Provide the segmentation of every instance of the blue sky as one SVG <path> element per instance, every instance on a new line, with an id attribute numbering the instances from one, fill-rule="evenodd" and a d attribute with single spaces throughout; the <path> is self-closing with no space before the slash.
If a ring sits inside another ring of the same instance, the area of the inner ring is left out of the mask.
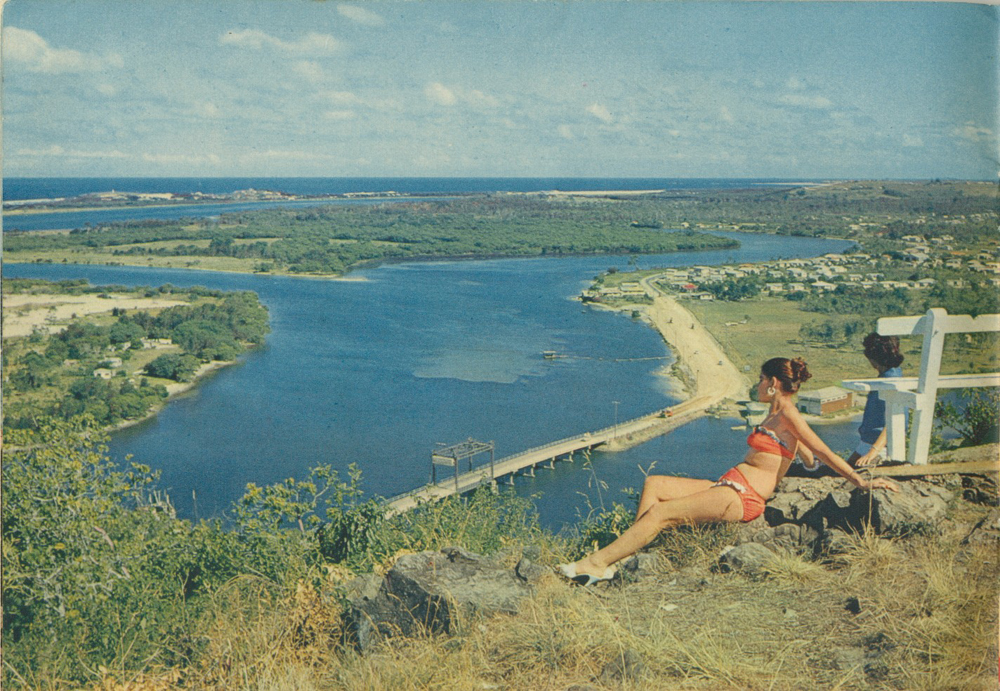
<path id="1" fill-rule="evenodd" d="M 3 12 L 3 166 L 7 176 L 587 176 L 610 177 L 995 178 L 998 170 L 998 7 L 955 3 L 829 3 L 486 0 L 342 3 L 322 0 L 8 0 Z"/>

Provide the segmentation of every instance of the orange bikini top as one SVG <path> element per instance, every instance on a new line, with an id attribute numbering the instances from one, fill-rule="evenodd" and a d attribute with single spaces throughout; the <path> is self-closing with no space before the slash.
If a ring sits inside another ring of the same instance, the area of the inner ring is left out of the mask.
<path id="1" fill-rule="evenodd" d="M 748 437 L 747 442 L 748 446 L 758 451 L 780 455 L 786 458 L 792 459 L 795 455 L 785 442 L 778 437 L 774 432 L 762 426 L 758 425 Z"/>

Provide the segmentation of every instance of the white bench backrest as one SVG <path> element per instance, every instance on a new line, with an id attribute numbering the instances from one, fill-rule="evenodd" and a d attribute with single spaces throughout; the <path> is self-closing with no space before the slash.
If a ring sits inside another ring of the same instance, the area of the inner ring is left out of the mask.
<path id="1" fill-rule="evenodd" d="M 950 333 L 971 333 L 1000 332 L 1000 314 L 992 314 L 975 317 L 967 315 L 950 315 L 943 308 L 933 308 L 920 317 L 895 317 L 879 318 L 876 331 L 883 336 L 923 336 L 921 364 L 917 387 L 913 393 L 891 392 L 886 396 L 891 407 L 895 409 L 896 419 L 889 431 L 890 437 L 890 455 L 899 454 L 894 447 L 900 448 L 901 405 L 915 410 L 908 459 L 912 462 L 925 463 L 930 439 L 936 395 L 939 387 L 940 369 L 945 336 Z"/>

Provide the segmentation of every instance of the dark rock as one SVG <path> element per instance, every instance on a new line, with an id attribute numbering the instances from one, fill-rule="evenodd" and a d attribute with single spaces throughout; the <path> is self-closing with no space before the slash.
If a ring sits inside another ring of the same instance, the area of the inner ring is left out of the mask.
<path id="1" fill-rule="evenodd" d="M 521 556 L 525 559 L 528 559 L 532 561 L 536 561 L 541 558 L 541 548 L 536 545 L 527 545 L 522 548 Z"/>
<path id="2" fill-rule="evenodd" d="M 737 544 L 751 542 L 763 545 L 773 552 L 812 552 L 822 536 L 819 531 L 808 525 L 796 523 L 785 523 L 775 526 L 760 525 L 756 531 L 742 530 L 737 539 Z"/>
<path id="3" fill-rule="evenodd" d="M 977 523 L 961 542 L 964 544 L 1000 544 L 1000 510 L 994 508 L 989 514 Z"/>
<path id="4" fill-rule="evenodd" d="M 845 609 L 853 614 L 859 614 L 861 611 L 861 605 L 860 600 L 856 597 L 851 596 L 847 599 L 845 603 Z"/>
<path id="5" fill-rule="evenodd" d="M 661 575 L 672 570 L 670 563 L 665 557 L 652 553 L 644 552 L 640 552 L 625 560 L 622 565 L 621 570 L 624 575 L 634 580 L 642 578 L 653 577 Z"/>
<path id="6" fill-rule="evenodd" d="M 774 553 L 763 545 L 753 542 L 748 542 L 732 547 L 726 548 L 720 556 L 719 561 L 719 569 L 724 572 L 736 571 L 751 575 L 761 575 L 764 569 L 775 557 Z"/>
<path id="7" fill-rule="evenodd" d="M 603 669 L 600 676 L 600 681 L 606 684 L 623 681 L 632 681 L 637 680 L 642 676 L 646 669 L 639 653 L 631 649 L 626 649 L 620 655 L 616 655 Z"/>
<path id="8" fill-rule="evenodd" d="M 933 528 L 944 519 L 948 504 L 955 494 L 943 486 L 923 480 L 900 481 L 900 492 L 881 490 L 866 492 L 852 487 L 839 477 L 817 478 L 785 478 L 765 508 L 764 517 L 771 527 L 792 523 L 807 526 L 816 534 L 799 535 L 797 542 L 793 533 L 787 533 L 777 544 L 782 547 L 804 547 L 810 539 L 819 539 L 830 529 L 861 532 L 868 524 L 879 534 L 887 533 L 896 535 Z M 759 541 L 771 541 L 776 536 L 764 534 Z"/>
<path id="9" fill-rule="evenodd" d="M 767 503 L 764 514 L 767 524 L 772 526 L 787 523 L 805 522 L 818 505 L 825 501 L 830 493 L 843 488 L 844 480 L 838 477 L 805 478 L 793 477 L 785 477 L 779 485 L 776 492 Z"/>
<path id="10" fill-rule="evenodd" d="M 848 552 L 852 549 L 854 542 L 850 534 L 840 529 L 831 528 L 826 530 L 819 545 L 820 549 L 824 554 L 831 555 L 843 554 Z"/>
<path id="11" fill-rule="evenodd" d="M 544 578 L 552 574 L 551 569 L 534 563 L 527 558 L 522 558 L 515 567 L 515 574 L 522 580 L 530 585 L 534 585 Z"/>
<path id="12" fill-rule="evenodd" d="M 1000 496 L 998 496 L 998 489 L 996 480 L 991 477 L 983 475 L 966 475 L 961 477 L 962 495 L 963 499 L 972 503 L 993 506 L 997 506 L 1000 501 Z"/>
<path id="13" fill-rule="evenodd" d="M 852 496 L 852 519 L 860 520 L 859 528 L 868 521 L 877 534 L 903 535 L 914 532 L 922 532 L 935 528 L 946 516 L 949 501 L 954 497 L 953 493 L 944 488 L 922 480 L 915 480 L 900 483 L 900 492 L 880 490 L 869 492 L 855 491 Z"/>
<path id="14" fill-rule="evenodd" d="M 401 556 L 381 582 L 373 597 L 370 583 L 363 586 L 351 600 L 346 623 L 359 648 L 365 651 L 383 637 L 412 634 L 422 630 L 454 634 L 462 617 L 475 614 L 514 613 L 519 601 L 532 591 L 522 575 L 482 556 L 452 547 L 436 552 L 426 552 Z M 526 574 L 536 572 L 530 562 L 523 569 Z"/>

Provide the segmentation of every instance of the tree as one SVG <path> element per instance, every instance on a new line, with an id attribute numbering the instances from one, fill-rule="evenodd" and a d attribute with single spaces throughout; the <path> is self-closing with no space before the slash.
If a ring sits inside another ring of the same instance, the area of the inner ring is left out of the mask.
<path id="1" fill-rule="evenodd" d="M 140 343 L 142 339 L 146 337 L 146 333 L 144 329 L 132 320 L 127 318 L 121 318 L 109 328 L 109 339 L 111 343 L 116 344 L 130 343 L 136 345 Z"/>
<path id="2" fill-rule="evenodd" d="M 193 375 L 200 365 L 200 361 L 195 356 L 172 353 L 160 356 L 148 364 L 145 369 L 146 374 L 155 377 L 174 380 L 180 382 L 190 381 Z"/>

